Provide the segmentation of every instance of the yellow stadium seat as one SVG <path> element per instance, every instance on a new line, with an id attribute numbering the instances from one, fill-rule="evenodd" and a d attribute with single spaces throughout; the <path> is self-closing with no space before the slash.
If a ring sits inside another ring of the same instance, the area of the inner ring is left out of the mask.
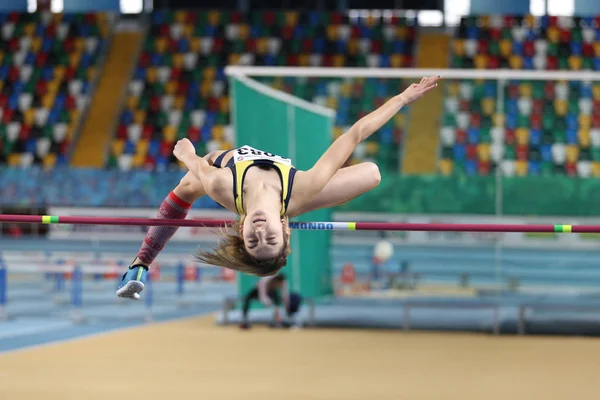
<path id="1" fill-rule="evenodd" d="M 176 92 L 177 88 L 177 82 L 173 81 L 167 81 L 165 85 L 165 93 L 169 95 L 172 95 Z"/>
<path id="2" fill-rule="evenodd" d="M 300 54 L 298 57 L 298 61 L 299 65 L 303 67 L 307 67 L 310 66 L 310 55 L 306 54 Z"/>
<path id="3" fill-rule="evenodd" d="M 591 139 L 590 130 L 588 129 L 580 129 L 578 132 L 578 139 L 579 143 L 582 148 L 589 148 L 591 145 Z"/>
<path id="4" fill-rule="evenodd" d="M 201 39 L 197 37 L 195 37 L 191 40 L 190 47 L 191 51 L 194 53 L 199 53 L 201 48 Z"/>
<path id="5" fill-rule="evenodd" d="M 504 114 L 500 113 L 496 113 L 493 118 L 494 120 L 494 126 L 501 127 L 505 126 L 504 125 L 505 118 Z"/>
<path id="6" fill-rule="evenodd" d="M 174 21 L 181 24 L 185 22 L 186 18 L 186 12 L 182 11 L 176 11 L 174 14 Z"/>
<path id="7" fill-rule="evenodd" d="M 69 66 L 73 68 L 77 68 L 80 62 L 81 58 L 81 53 L 70 53 L 68 56 L 68 60 Z"/>
<path id="8" fill-rule="evenodd" d="M 194 33 L 194 26 L 190 24 L 185 24 L 183 30 L 183 34 L 187 39 L 191 39 L 193 37 Z"/>
<path id="9" fill-rule="evenodd" d="M 452 44 L 453 49 L 453 53 L 458 56 L 464 56 L 465 52 L 465 47 L 464 40 L 460 39 L 455 39 Z"/>
<path id="10" fill-rule="evenodd" d="M 503 57 L 507 57 L 511 55 L 512 53 L 512 41 L 507 39 L 504 39 L 500 41 L 500 53 Z"/>
<path id="11" fill-rule="evenodd" d="M 216 75 L 216 69 L 213 67 L 206 67 L 203 72 L 203 76 L 205 80 L 213 81 L 215 79 Z"/>
<path id="12" fill-rule="evenodd" d="M 156 52 L 161 54 L 165 53 L 167 47 L 167 43 L 165 38 L 163 37 L 157 37 L 155 43 L 155 48 Z"/>
<path id="13" fill-rule="evenodd" d="M 337 54 L 333 56 L 333 66 L 336 67 L 344 67 L 345 65 L 345 56 L 343 55 Z"/>
<path id="14" fill-rule="evenodd" d="M 594 84 L 592 87 L 592 92 L 594 100 L 600 100 L 600 84 Z"/>
<path id="15" fill-rule="evenodd" d="M 175 127 L 170 125 L 168 125 L 163 128 L 163 135 L 164 139 L 166 142 L 171 143 L 175 141 L 177 132 Z"/>
<path id="16" fill-rule="evenodd" d="M 56 165 L 57 157 L 55 153 L 49 153 L 44 157 L 42 161 L 44 168 L 52 168 Z"/>
<path id="17" fill-rule="evenodd" d="M 526 176 L 528 173 L 528 162 L 523 160 L 519 160 L 515 162 L 515 175 L 520 176 Z"/>
<path id="18" fill-rule="evenodd" d="M 8 155 L 8 157 L 7 162 L 9 166 L 18 166 L 20 162 L 21 158 L 21 154 L 19 153 L 12 153 Z"/>
<path id="19" fill-rule="evenodd" d="M 23 119 L 25 124 L 32 126 L 35 120 L 35 109 L 30 108 L 23 113 Z"/>
<path id="20" fill-rule="evenodd" d="M 399 128 L 400 129 L 404 127 L 405 122 L 405 118 L 404 114 L 400 113 L 394 116 L 394 124 L 395 128 Z"/>
<path id="21" fill-rule="evenodd" d="M 374 141 L 369 141 L 367 142 L 366 143 L 366 152 L 368 156 L 373 156 L 379 153 L 379 143 Z"/>
<path id="22" fill-rule="evenodd" d="M 396 38 L 400 40 L 404 40 L 406 38 L 407 32 L 406 28 L 402 26 L 398 26 L 396 29 Z"/>
<path id="23" fill-rule="evenodd" d="M 54 101 L 55 97 L 53 94 L 49 93 L 48 93 L 42 97 L 42 102 L 41 100 L 42 107 L 43 107 L 49 110 L 52 108 Z"/>
<path id="24" fill-rule="evenodd" d="M 206 80 L 202 82 L 200 86 L 200 93 L 204 98 L 209 97 L 210 94 L 212 90 L 212 82 Z"/>
<path id="25" fill-rule="evenodd" d="M 211 133 L 211 137 L 216 140 L 220 141 L 224 139 L 224 131 L 223 126 L 219 125 L 214 125 L 212 128 Z"/>
<path id="26" fill-rule="evenodd" d="M 350 83 L 348 81 L 344 81 L 340 86 L 340 96 L 345 98 L 350 97 L 352 91 L 352 87 Z"/>
<path id="27" fill-rule="evenodd" d="M 121 139 L 114 139 L 112 143 L 112 151 L 113 155 L 118 156 L 122 154 L 124 147 L 124 141 Z"/>
<path id="28" fill-rule="evenodd" d="M 525 18 L 525 22 L 527 26 L 527 27 L 531 28 L 535 27 L 536 21 L 536 19 L 534 15 L 528 14 Z"/>
<path id="29" fill-rule="evenodd" d="M 552 43 L 558 43 L 560 38 L 560 32 L 559 28 L 555 26 L 548 27 L 547 34 L 548 40 Z"/>
<path id="30" fill-rule="evenodd" d="M 34 53 L 38 53 L 41 47 L 42 43 L 42 39 L 39 37 L 36 36 L 32 38 L 31 45 L 31 51 Z"/>
<path id="31" fill-rule="evenodd" d="M 338 126 L 335 126 L 333 129 L 333 138 L 334 140 L 340 137 L 344 132 L 343 128 Z"/>
<path id="32" fill-rule="evenodd" d="M 490 160 L 490 145 L 487 143 L 482 143 L 477 146 L 477 150 L 478 158 L 481 162 L 482 161 L 486 162 Z"/>
<path id="33" fill-rule="evenodd" d="M 351 39 L 349 39 L 347 43 L 347 51 L 349 55 L 356 55 L 358 52 L 358 40 L 353 38 Z"/>
<path id="34" fill-rule="evenodd" d="M 143 125 L 145 121 L 146 117 L 146 111 L 144 110 L 136 110 L 134 114 L 134 123 L 136 124 Z"/>
<path id="35" fill-rule="evenodd" d="M 72 122 L 74 122 L 78 120 L 79 116 L 79 110 L 76 108 L 70 111 L 70 117 Z"/>
<path id="36" fill-rule="evenodd" d="M 268 50 L 268 39 L 264 38 L 259 38 L 256 42 L 256 50 L 257 54 L 262 55 L 266 54 Z"/>
<path id="37" fill-rule="evenodd" d="M 399 68 L 403 67 L 404 56 L 400 54 L 393 54 L 390 58 L 390 63 L 391 67 L 395 68 Z"/>
<path id="38" fill-rule="evenodd" d="M 478 17 L 478 21 L 481 27 L 486 28 L 488 28 L 490 24 L 490 17 L 486 15 L 485 15 Z"/>
<path id="39" fill-rule="evenodd" d="M 486 69 L 487 67 L 488 58 L 487 55 L 479 54 L 475 56 L 474 63 L 476 69 Z"/>
<path id="40" fill-rule="evenodd" d="M 136 154 L 133 156 L 132 165 L 134 168 L 138 168 L 143 167 L 144 164 L 146 159 L 146 156 L 141 154 Z"/>
<path id="41" fill-rule="evenodd" d="M 554 104 L 554 108 L 557 115 L 560 116 L 564 117 L 566 114 L 568 110 L 568 104 L 566 100 L 556 99 L 555 98 Z"/>
<path id="42" fill-rule="evenodd" d="M 592 176 L 596 177 L 600 177 L 600 162 L 596 161 L 593 161 L 591 165 Z"/>
<path id="43" fill-rule="evenodd" d="M 445 86 L 449 97 L 458 97 L 459 95 L 459 86 L 458 82 L 454 81 L 449 81 L 445 83 Z"/>
<path id="44" fill-rule="evenodd" d="M 596 57 L 600 57 L 600 42 L 595 42 L 593 45 L 594 53 Z"/>
<path id="45" fill-rule="evenodd" d="M 530 84 L 524 83 L 519 85 L 519 93 L 521 97 L 531 98 L 532 96 L 532 85 Z"/>
<path id="46" fill-rule="evenodd" d="M 285 12 L 285 23 L 287 26 L 291 26 L 293 27 L 297 25 L 299 17 L 298 12 L 294 11 L 289 11 Z"/>
<path id="47" fill-rule="evenodd" d="M 238 25 L 238 39 L 241 40 L 247 40 L 250 34 L 250 28 L 248 24 L 242 24 Z"/>
<path id="48" fill-rule="evenodd" d="M 279 77 L 273 80 L 270 86 L 277 90 L 284 91 L 284 84 L 283 80 Z"/>
<path id="49" fill-rule="evenodd" d="M 176 68 L 182 68 L 183 66 L 183 55 L 179 53 L 175 53 L 177 54 L 174 54 L 172 59 L 173 67 Z"/>
<path id="50" fill-rule="evenodd" d="M 326 34 L 328 39 L 333 41 L 337 39 L 338 26 L 334 25 L 328 25 L 326 29 Z"/>
<path id="51" fill-rule="evenodd" d="M 180 110 L 184 108 L 185 104 L 186 97 L 184 96 L 177 96 L 173 104 L 173 108 L 177 110 Z"/>
<path id="52" fill-rule="evenodd" d="M 241 54 L 234 53 L 230 53 L 228 58 L 229 64 L 233 64 L 233 65 L 237 64 L 240 58 L 241 58 Z"/>
<path id="53" fill-rule="evenodd" d="M 222 150 L 228 150 L 233 148 L 233 144 L 229 141 L 228 141 L 225 140 L 220 142 L 220 146 Z"/>
<path id="54" fill-rule="evenodd" d="M 579 155 L 579 147 L 575 145 L 567 145 L 566 148 L 566 157 L 567 161 L 573 163 L 578 161 Z"/>
<path id="55" fill-rule="evenodd" d="M 24 32 L 26 36 L 30 37 L 34 35 L 35 33 L 36 27 L 35 23 L 27 23 L 24 28 Z"/>
<path id="56" fill-rule="evenodd" d="M 516 140 L 518 145 L 527 145 L 529 142 L 529 129 L 525 128 L 517 128 L 515 132 Z"/>
<path id="57" fill-rule="evenodd" d="M 142 155 L 145 157 L 148 151 L 149 145 L 149 144 L 148 140 L 144 139 L 140 139 L 137 143 L 136 148 L 136 154 Z"/>
<path id="58" fill-rule="evenodd" d="M 514 55 L 509 57 L 509 64 L 512 69 L 521 69 L 523 64 L 523 60 L 521 56 Z"/>
<path id="59" fill-rule="evenodd" d="M 366 22 L 366 26 L 371 27 L 375 26 L 379 21 L 379 18 L 376 18 L 374 15 L 370 14 L 367 18 Z"/>
<path id="60" fill-rule="evenodd" d="M 330 97 L 327 97 L 326 105 L 327 107 L 335 110 L 336 109 L 337 109 L 338 100 L 337 98 L 333 96 L 328 96 Z"/>
<path id="61" fill-rule="evenodd" d="M 156 83 L 157 77 L 157 72 L 155 68 L 153 67 L 148 67 L 146 71 L 146 78 L 149 83 Z"/>
<path id="62" fill-rule="evenodd" d="M 586 115 L 580 114 L 578 120 L 580 129 L 584 130 L 588 130 L 591 128 L 592 120 L 592 116 L 590 115 Z"/>
<path id="63" fill-rule="evenodd" d="M 582 67 L 582 58 L 578 56 L 570 56 L 568 60 L 568 63 L 571 70 L 580 70 Z"/>
<path id="64" fill-rule="evenodd" d="M 135 110 L 137 107 L 139 102 L 139 98 L 137 96 L 131 95 L 127 97 L 126 106 L 129 110 Z"/>
<path id="65" fill-rule="evenodd" d="M 220 23 L 221 19 L 221 13 L 218 11 L 210 11 L 208 15 L 207 22 L 208 20 L 209 25 L 214 26 L 218 25 Z"/>
<path id="66" fill-rule="evenodd" d="M 481 103 L 482 107 L 482 114 L 485 116 L 492 116 L 496 110 L 495 99 L 491 98 L 484 98 Z"/>
<path id="67" fill-rule="evenodd" d="M 83 38 L 79 37 L 74 40 L 74 44 L 75 52 L 81 53 L 84 49 L 85 47 L 85 43 Z"/>
<path id="68" fill-rule="evenodd" d="M 452 174 L 453 168 L 453 161 L 449 159 L 441 159 L 439 163 L 439 171 L 442 175 L 447 176 Z"/>
<path id="69" fill-rule="evenodd" d="M 62 80 L 64 78 L 65 72 L 65 67 L 63 66 L 56 66 L 54 69 L 54 78 L 58 80 Z"/>
<path id="70" fill-rule="evenodd" d="M 221 112 L 224 113 L 229 113 L 230 109 L 230 100 L 229 96 L 222 96 L 219 100 L 219 107 Z"/>

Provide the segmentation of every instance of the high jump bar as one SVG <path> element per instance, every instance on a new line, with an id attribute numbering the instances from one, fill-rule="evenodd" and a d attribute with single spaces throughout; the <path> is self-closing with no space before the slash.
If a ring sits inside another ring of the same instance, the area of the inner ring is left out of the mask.
<path id="1" fill-rule="evenodd" d="M 351 231 L 356 230 L 379 231 L 432 231 L 455 232 L 503 232 L 508 233 L 512 232 L 521 233 L 527 232 L 540 233 L 600 233 L 600 225 L 529 224 L 461 224 L 439 223 L 403 223 L 381 222 L 290 222 L 290 228 L 297 230 L 326 230 Z M 230 220 L 190 219 L 126 218 L 114 218 L 83 216 L 18 215 L 17 215 L 0 214 L 0 223 L 54 224 L 110 225 L 131 226 L 159 226 L 182 227 L 206 227 L 211 228 L 228 226 L 234 222 Z"/>

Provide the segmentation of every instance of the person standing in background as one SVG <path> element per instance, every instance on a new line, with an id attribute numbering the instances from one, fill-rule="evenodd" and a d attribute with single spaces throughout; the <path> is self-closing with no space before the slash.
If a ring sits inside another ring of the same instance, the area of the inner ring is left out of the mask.
<path id="1" fill-rule="evenodd" d="M 249 329 L 248 315 L 251 303 L 255 300 L 259 300 L 266 308 L 273 307 L 273 317 L 275 326 L 280 327 L 290 327 L 290 321 L 283 321 L 279 308 L 283 300 L 288 320 L 292 318 L 299 310 L 301 302 L 301 296 L 296 293 L 290 293 L 288 283 L 284 274 L 280 273 L 277 275 L 261 278 L 256 286 L 244 297 L 243 308 L 243 319 L 240 327 L 243 329 Z"/>

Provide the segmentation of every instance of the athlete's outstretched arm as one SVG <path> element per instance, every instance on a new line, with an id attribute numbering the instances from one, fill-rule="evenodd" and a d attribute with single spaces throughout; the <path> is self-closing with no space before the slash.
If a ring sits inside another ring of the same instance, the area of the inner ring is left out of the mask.
<path id="1" fill-rule="evenodd" d="M 427 92 L 435 88 L 441 76 L 424 78 L 417 84 L 411 84 L 405 91 L 389 100 L 379 108 L 357 121 L 348 131 L 337 139 L 320 158 L 311 169 L 301 175 L 303 189 L 308 196 L 313 196 L 321 191 L 338 170 L 343 166 L 359 144 L 370 136 L 384 125 L 404 107 L 423 97 Z"/>

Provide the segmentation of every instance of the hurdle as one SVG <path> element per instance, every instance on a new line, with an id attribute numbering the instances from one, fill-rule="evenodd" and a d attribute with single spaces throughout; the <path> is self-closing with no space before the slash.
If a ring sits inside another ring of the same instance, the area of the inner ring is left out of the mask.
<path id="1" fill-rule="evenodd" d="M 51 273 L 60 283 L 60 294 L 65 293 L 65 298 L 53 302 L 58 305 L 68 305 L 70 308 L 69 319 L 76 324 L 81 324 L 88 321 L 82 311 L 85 304 L 84 291 L 84 276 L 86 275 L 102 273 L 106 272 L 106 267 L 102 265 L 92 265 L 86 266 L 76 263 L 63 263 L 59 265 L 54 265 L 43 264 L 14 267 L 7 266 L 1 257 L 0 259 L 0 321 L 9 319 L 13 317 L 7 308 L 8 302 L 7 296 L 8 276 L 9 269 L 21 273 Z M 154 303 L 154 293 L 152 279 L 148 273 L 145 289 L 144 303 L 146 310 L 144 319 L 147 323 L 153 320 L 152 310 Z M 66 284 L 65 274 L 71 274 L 71 284 L 69 292 L 65 292 Z M 115 297 L 115 301 L 120 302 L 126 302 L 126 300 Z"/>

